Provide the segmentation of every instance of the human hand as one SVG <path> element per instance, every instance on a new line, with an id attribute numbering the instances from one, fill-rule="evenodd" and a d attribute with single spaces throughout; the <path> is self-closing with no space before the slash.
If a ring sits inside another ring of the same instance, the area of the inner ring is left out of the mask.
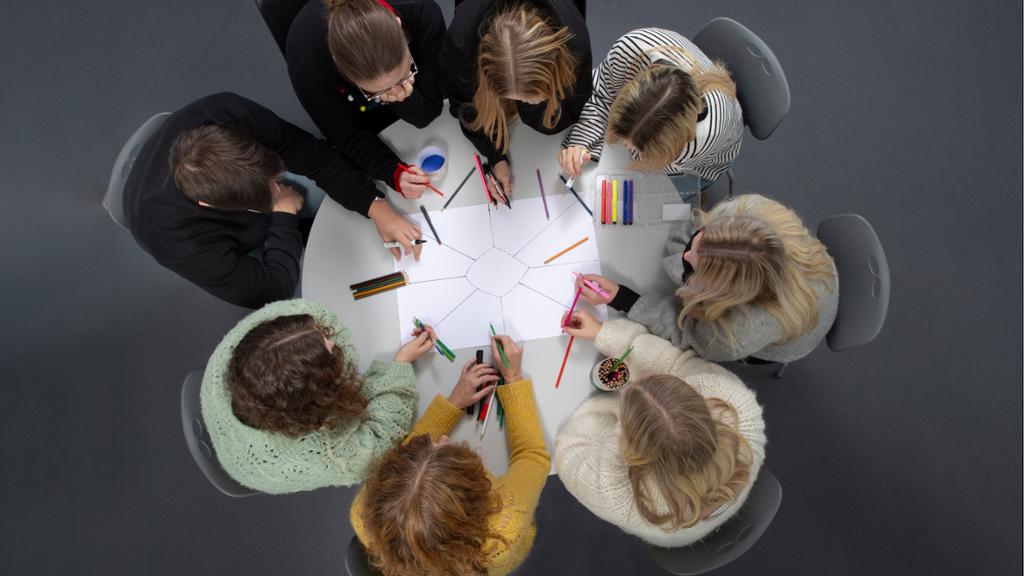
<path id="1" fill-rule="evenodd" d="M 589 274 L 576 276 L 575 284 L 577 289 L 581 289 L 581 297 L 588 303 L 595 306 L 611 302 L 617 294 L 619 287 L 617 283 L 599 275 Z M 586 285 L 582 280 L 586 279 L 596 284 L 608 294 L 607 298 L 602 296 Z"/>
<path id="2" fill-rule="evenodd" d="M 504 159 L 492 166 L 492 173 L 500 186 L 502 194 L 498 195 L 495 190 L 491 190 L 491 193 L 494 198 L 499 199 L 503 196 L 511 199 L 512 186 L 511 181 L 511 172 L 509 162 Z"/>
<path id="3" fill-rule="evenodd" d="M 463 368 L 459 379 L 448 398 L 449 402 L 457 408 L 462 409 L 472 405 L 491 393 L 499 379 L 498 372 L 489 364 L 479 364 L 474 360 L 470 360 Z"/>
<path id="4" fill-rule="evenodd" d="M 283 184 L 276 181 L 271 181 L 272 212 L 283 212 L 293 214 L 298 214 L 304 203 L 304 199 L 302 195 L 291 186 L 287 184 Z"/>
<path id="5" fill-rule="evenodd" d="M 492 348 L 492 356 L 496 359 L 496 363 L 500 372 L 506 383 L 513 383 L 522 380 L 521 368 L 522 358 L 522 350 L 515 342 L 512 338 L 506 335 L 498 335 L 492 338 L 491 346 Z M 500 340 L 505 357 L 508 361 L 508 366 L 506 366 L 497 345 Z"/>
<path id="6" fill-rule="evenodd" d="M 414 339 L 402 346 L 396 354 L 394 360 L 401 363 L 411 363 L 429 351 L 433 346 L 433 340 L 437 337 L 430 326 L 422 329 L 418 328 L 413 331 Z"/>
<path id="7" fill-rule="evenodd" d="M 559 151 L 559 161 L 562 171 L 570 177 L 574 178 L 579 176 L 583 164 L 590 160 L 590 154 L 585 148 L 576 146 L 570 146 Z"/>
<path id="8" fill-rule="evenodd" d="M 416 199 L 420 198 L 430 181 L 429 176 L 418 167 L 414 166 L 409 166 L 406 171 L 402 171 L 399 177 L 400 192 L 405 198 Z"/>
<path id="9" fill-rule="evenodd" d="M 422 236 L 421 229 L 394 211 L 386 201 L 373 201 L 367 214 L 375 224 L 378 234 L 384 242 L 400 242 L 406 255 L 413 253 L 418 262 L 422 246 L 413 242 Z M 401 259 L 402 251 L 398 248 L 388 248 L 396 260 Z"/>
<path id="10" fill-rule="evenodd" d="M 399 84 L 393 87 L 379 97 L 381 102 L 389 103 L 405 101 L 413 92 L 413 78 L 408 79 L 404 80 Z"/>
<path id="11" fill-rule="evenodd" d="M 573 313 L 572 318 L 567 318 L 568 314 L 563 315 L 562 320 L 563 331 L 568 334 L 574 337 L 579 337 L 588 340 L 595 340 L 603 325 L 603 324 L 586 311 L 580 310 Z"/>

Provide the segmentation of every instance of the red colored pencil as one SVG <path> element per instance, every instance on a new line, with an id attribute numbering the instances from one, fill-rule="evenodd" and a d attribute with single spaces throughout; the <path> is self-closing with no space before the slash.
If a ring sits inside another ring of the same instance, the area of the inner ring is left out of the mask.
<path id="1" fill-rule="evenodd" d="M 601 223 L 606 225 L 607 221 L 607 180 L 602 178 L 601 197 Z"/>
<path id="2" fill-rule="evenodd" d="M 563 323 L 563 327 L 569 326 L 571 322 L 572 315 L 575 307 L 581 295 L 582 287 L 579 287 L 577 291 L 569 311 Z"/>
<path id="3" fill-rule="evenodd" d="M 481 178 L 482 183 L 489 202 L 495 202 L 490 193 L 487 183 L 486 175 L 483 168 L 480 158 L 478 154 L 474 153 L 474 161 L 479 174 Z"/>
<path id="4" fill-rule="evenodd" d="M 559 386 L 566 364 L 572 345 L 574 340 L 574 336 L 571 336 L 562 362 L 556 382 L 556 390 Z"/>
<path id="5" fill-rule="evenodd" d="M 427 187 L 439 195 L 439 196 L 444 197 L 443 193 L 431 184 L 428 182 L 426 185 Z M 399 164 L 399 168 L 406 173 L 415 174 L 409 167 Z"/>

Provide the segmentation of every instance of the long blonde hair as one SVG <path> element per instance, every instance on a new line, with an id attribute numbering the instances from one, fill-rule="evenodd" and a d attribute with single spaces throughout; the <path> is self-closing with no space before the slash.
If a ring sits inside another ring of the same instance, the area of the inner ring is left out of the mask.
<path id="1" fill-rule="evenodd" d="M 814 328 L 819 320 L 815 282 L 834 290 L 835 275 L 832 260 L 823 244 L 806 229 L 794 211 L 773 200 L 757 194 L 746 194 L 720 203 L 705 217 L 702 237 L 697 254 L 698 263 L 689 279 L 676 293 L 683 303 L 678 319 L 680 327 L 686 317 L 712 324 L 718 334 L 734 341 L 728 329 L 732 315 L 745 304 L 764 306 L 782 326 L 784 337 L 778 344 L 788 343 Z"/>
<path id="2" fill-rule="evenodd" d="M 480 41 L 477 59 L 477 85 L 472 108 L 462 115 L 461 121 L 472 131 L 483 131 L 503 154 L 508 152 L 509 124 L 517 115 L 515 104 L 509 97 L 543 97 L 546 102 L 542 123 L 545 128 L 553 128 L 558 122 L 561 112 L 561 102 L 571 93 L 575 80 L 576 58 L 568 47 L 573 35 L 567 27 L 556 28 L 534 8 L 520 5 L 494 15 Z"/>
<path id="3" fill-rule="evenodd" d="M 711 91 L 718 90 L 732 97 L 736 95 L 736 87 L 725 67 L 717 63 L 706 69 L 684 48 L 676 46 L 662 46 L 652 49 L 670 62 L 658 61 L 647 66 L 623 86 L 610 107 L 606 138 L 610 143 L 628 140 L 639 153 L 639 159 L 632 164 L 636 169 L 658 171 L 671 164 L 695 137 L 697 120 L 703 108 L 703 96 Z"/>
<path id="4" fill-rule="evenodd" d="M 703 397 L 685 381 L 670 375 L 648 376 L 630 384 L 623 390 L 620 405 L 621 429 L 620 450 L 627 464 L 635 504 L 642 517 L 667 531 L 690 527 L 714 513 L 718 508 L 734 501 L 749 482 L 752 454 L 749 444 L 737 431 L 738 417 L 734 407 L 719 399 Z M 659 511 L 659 495 L 668 511 Z"/>

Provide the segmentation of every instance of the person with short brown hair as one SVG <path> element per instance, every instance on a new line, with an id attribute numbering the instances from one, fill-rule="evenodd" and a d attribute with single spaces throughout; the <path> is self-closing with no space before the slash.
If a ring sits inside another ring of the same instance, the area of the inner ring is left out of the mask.
<path id="1" fill-rule="evenodd" d="M 128 227 L 139 244 L 161 264 L 219 298 L 240 306 L 253 308 L 294 295 L 304 241 L 298 214 L 304 203 L 303 195 L 278 179 L 286 170 L 312 178 L 334 201 L 373 220 L 382 239 L 400 241 L 411 251 L 411 242 L 421 236 L 418 228 L 393 211 L 370 179 L 331 147 L 254 102 L 232 93 L 218 93 L 188 104 L 172 114 L 142 148 L 131 169 L 124 191 L 124 210 Z"/>
<path id="2" fill-rule="evenodd" d="M 391 450 L 375 465 L 353 503 L 350 518 L 357 537 L 367 549 L 372 564 L 386 576 L 504 575 L 516 569 L 530 552 L 536 532 L 533 515 L 551 468 L 531 382 L 521 376 L 522 350 L 509 336 L 499 335 L 510 365 L 496 363 L 506 384 L 498 386 L 497 396 L 504 409 L 510 459 L 506 475 L 495 478 L 486 471 L 479 456 L 464 443 L 454 444 L 446 437 L 464 415 L 463 409 L 491 393 L 498 373 L 488 365 L 470 362 L 447 400 L 438 394 L 402 445 Z M 492 340 L 492 356 L 500 355 Z"/>
<path id="3" fill-rule="evenodd" d="M 266 493 L 287 493 L 329 486 L 348 486 L 362 481 L 372 464 L 407 433 L 417 406 L 418 395 L 411 363 L 432 348 L 432 329 L 417 330 L 414 339 L 397 351 L 392 362 L 373 360 L 365 373 L 359 373 L 359 360 L 350 332 L 334 313 L 316 302 L 298 299 L 271 303 L 243 319 L 222 340 L 208 362 L 200 393 L 203 417 L 220 464 L 229 475 L 243 485 Z"/>

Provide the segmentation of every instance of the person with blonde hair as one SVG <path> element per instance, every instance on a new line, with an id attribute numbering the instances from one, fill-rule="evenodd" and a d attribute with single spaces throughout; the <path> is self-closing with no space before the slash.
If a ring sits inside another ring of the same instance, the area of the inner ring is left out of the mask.
<path id="1" fill-rule="evenodd" d="M 448 399 L 438 395 L 402 444 L 381 457 L 353 502 L 350 517 L 355 533 L 368 552 L 371 563 L 385 576 L 505 575 L 525 561 L 537 532 L 533 515 L 551 468 L 531 382 L 521 376 L 522 350 L 506 335 L 496 337 L 503 347 L 509 364 L 497 363 L 505 384 L 497 387 L 497 395 L 504 409 L 509 455 L 508 472 L 497 479 L 485 470 L 481 458 L 464 443 L 451 443 L 447 436 L 464 414 L 463 409 L 491 393 L 498 378 L 496 370 L 488 365 L 469 362 Z M 500 355 L 492 340 L 492 355 Z"/>
<path id="2" fill-rule="evenodd" d="M 698 541 L 728 520 L 742 507 L 765 459 L 765 423 L 754 393 L 730 372 L 699 357 L 693 349 L 681 350 L 631 321 L 623 319 L 601 323 L 582 310 L 569 321 L 568 334 L 594 340 L 597 350 L 610 357 L 618 357 L 631 347 L 633 351 L 626 360 L 631 378 L 620 392 L 595 395 L 578 408 L 555 440 L 555 467 L 566 489 L 594 514 L 653 545 L 664 547 L 682 547 Z"/>
<path id="3" fill-rule="evenodd" d="M 599 161 L 605 141 L 623 143 L 633 156 L 636 169 L 673 174 L 686 172 L 698 174 L 704 182 L 712 182 L 729 168 L 739 151 L 743 135 L 743 116 L 736 94 L 736 87 L 724 66 L 713 62 L 691 41 L 675 32 L 657 28 L 644 28 L 629 32 L 617 40 L 595 73 L 593 93 L 583 110 L 580 121 L 574 125 L 563 142 L 559 159 L 564 173 L 576 177 L 587 160 Z"/>
<path id="4" fill-rule="evenodd" d="M 459 119 L 464 133 L 493 169 L 496 180 L 507 196 L 512 188 L 509 158 L 510 128 L 516 120 L 544 134 L 555 134 L 575 123 L 591 94 L 591 72 L 592 60 L 589 36 L 584 19 L 573 0 L 465 0 L 457 5 L 441 51 L 442 86 L 449 101 L 451 114 Z"/>
<path id="5" fill-rule="evenodd" d="M 440 115 L 443 105 L 438 66 L 438 55 L 446 27 L 440 8 L 434 0 L 309 0 L 298 13 L 290 27 L 285 50 L 290 79 L 301 104 L 330 143 L 374 178 L 386 182 L 405 197 L 419 198 L 426 188 L 429 177 L 417 166 L 406 172 L 400 159 L 377 134 L 399 119 L 422 129 Z M 404 234 L 402 240 L 419 239 L 418 229 L 415 234 Z"/>
<path id="6" fill-rule="evenodd" d="M 606 299 L 583 285 L 582 296 L 592 304 L 607 303 L 681 348 L 692 347 L 707 361 L 728 361 L 749 358 L 784 363 L 806 356 L 824 339 L 836 316 L 839 292 L 836 268 L 824 245 L 805 228 L 794 210 L 764 196 L 749 193 L 724 201 L 703 216 L 703 227 L 695 231 L 691 222 L 675 227 L 671 233 L 662 263 L 670 278 L 681 285 L 674 295 L 641 295 L 601 276 L 587 276 L 610 294 Z"/>

